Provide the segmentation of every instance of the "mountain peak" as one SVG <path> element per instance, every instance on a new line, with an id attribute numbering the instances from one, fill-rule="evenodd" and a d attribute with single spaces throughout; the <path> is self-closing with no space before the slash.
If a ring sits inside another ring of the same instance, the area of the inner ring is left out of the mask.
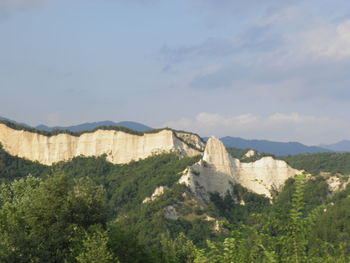
<path id="1" fill-rule="evenodd" d="M 211 136 L 208 141 L 205 148 L 203 159 L 206 162 L 215 166 L 218 172 L 219 171 L 224 170 L 221 172 L 229 173 L 226 168 L 229 167 L 232 163 L 232 158 L 228 152 L 227 151 L 225 146 L 220 140 L 213 136 Z"/>

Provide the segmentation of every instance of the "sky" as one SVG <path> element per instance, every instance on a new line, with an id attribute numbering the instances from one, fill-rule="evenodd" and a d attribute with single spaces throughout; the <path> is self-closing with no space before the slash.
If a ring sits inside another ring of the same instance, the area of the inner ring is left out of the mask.
<path id="1" fill-rule="evenodd" d="M 350 3 L 346 0 L 114 0 L 0 0 L 0 116 L 34 125 L 69 125 L 103 120 L 122 121 L 137 121 L 153 127 L 169 127 L 198 133 L 203 136 L 231 136 L 252 139 L 264 139 L 280 141 L 296 141 L 311 145 L 331 143 L 350 138 Z"/>

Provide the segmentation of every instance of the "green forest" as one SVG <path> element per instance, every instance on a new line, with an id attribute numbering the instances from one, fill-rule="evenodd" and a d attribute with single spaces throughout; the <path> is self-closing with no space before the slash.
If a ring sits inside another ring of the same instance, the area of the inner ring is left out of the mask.
<path id="1" fill-rule="evenodd" d="M 298 155 L 293 155 L 280 158 L 284 160 L 288 163 L 293 167 L 297 169 L 303 169 L 307 172 L 313 174 L 318 174 L 322 172 L 328 172 L 334 174 L 339 173 L 345 175 L 350 175 L 350 153 L 334 153 L 330 152 L 328 153 L 302 154 Z"/>
<path id="2" fill-rule="evenodd" d="M 310 172 L 311 176 L 300 175 L 288 180 L 282 192 L 274 193 L 271 201 L 262 196 L 251 193 L 238 184 L 234 186 L 235 197 L 212 194 L 210 204 L 203 204 L 195 200 L 187 187 L 176 183 L 184 169 L 198 161 L 199 157 L 181 158 L 174 153 L 152 156 L 144 160 L 123 165 L 114 165 L 106 161 L 106 156 L 92 158 L 78 157 L 70 161 L 47 166 L 11 156 L 0 147 L 0 262 L 69 262 L 173 263 L 292 262 L 350 262 L 350 187 L 336 193 L 330 193 L 324 177 L 318 175 L 320 171 L 348 174 L 347 154 L 334 154 L 331 160 L 325 155 L 290 156 L 285 158 L 293 167 Z M 144 199 L 151 196 L 157 186 L 167 186 L 166 192 L 153 201 L 144 203 Z M 177 217 L 164 216 L 168 207 L 176 207 Z"/>

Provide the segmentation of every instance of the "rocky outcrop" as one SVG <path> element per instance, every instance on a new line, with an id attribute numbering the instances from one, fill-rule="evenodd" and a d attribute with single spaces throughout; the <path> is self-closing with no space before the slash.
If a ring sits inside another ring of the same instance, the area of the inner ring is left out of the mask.
<path id="1" fill-rule="evenodd" d="M 212 137 L 208 140 L 203 157 L 200 161 L 185 170 L 182 177 L 180 178 L 179 183 L 182 183 L 188 186 L 198 199 L 208 202 L 210 197 L 209 193 L 219 192 L 222 196 L 232 193 L 232 185 L 235 184 L 235 180 L 233 176 L 234 170 L 235 160 L 230 156 L 225 147 L 218 139 Z"/>
<path id="2" fill-rule="evenodd" d="M 244 156 L 246 158 L 250 158 L 256 156 L 258 154 L 257 151 L 253 150 L 250 150 L 246 152 Z"/>
<path id="3" fill-rule="evenodd" d="M 162 195 L 165 191 L 166 190 L 169 188 L 165 186 L 160 186 L 156 188 L 151 196 L 152 197 L 146 197 L 143 201 L 142 203 L 145 203 L 153 201 L 158 197 Z"/>
<path id="4" fill-rule="evenodd" d="M 264 157 L 252 163 L 246 163 L 240 162 L 238 166 L 235 174 L 237 182 L 246 188 L 258 194 L 262 194 L 271 197 L 270 190 L 275 190 L 280 191 L 284 184 L 287 179 L 303 172 L 292 168 L 284 161 L 280 160 L 276 160 L 271 157 Z"/>
<path id="5" fill-rule="evenodd" d="M 321 173 L 321 176 L 326 177 L 327 177 L 326 182 L 328 185 L 328 190 L 329 190 L 331 194 L 335 193 L 339 191 L 345 190 L 347 185 L 350 183 L 350 178 L 345 177 L 340 174 L 332 175 L 328 173 Z"/>
<path id="6" fill-rule="evenodd" d="M 205 148 L 205 144 L 198 135 L 191 133 L 184 132 L 180 131 L 175 131 L 176 136 L 182 140 L 187 144 L 192 146 L 200 151 L 204 151 Z"/>
<path id="7" fill-rule="evenodd" d="M 5 125 L 0 123 L 0 142 L 4 148 L 9 154 L 47 165 L 62 161 L 66 161 L 78 156 L 100 156 L 106 154 L 109 162 L 116 164 L 120 164 L 127 163 L 134 160 L 144 159 L 154 154 L 166 152 L 177 152 L 184 156 L 193 156 L 201 154 L 201 152 L 185 142 L 185 139 L 180 140 L 173 130 L 164 130 L 154 133 L 146 133 L 142 135 L 136 135 L 127 133 L 123 131 L 109 130 L 97 130 L 93 132 L 84 133 L 79 136 L 74 136 L 67 134 L 60 134 L 53 136 L 47 136 L 32 132 L 13 129 Z M 191 134 L 191 138 L 197 136 Z"/>
<path id="8" fill-rule="evenodd" d="M 234 195 L 232 187 L 236 182 L 253 192 L 271 197 L 271 189 L 280 190 L 287 179 L 303 172 L 292 168 L 285 162 L 280 160 L 276 160 L 271 157 L 264 157 L 257 161 L 249 163 L 245 163 L 231 157 L 222 142 L 212 136 L 207 143 L 203 157 L 200 161 L 184 171 L 184 173 L 179 182 L 187 185 L 198 198 L 206 202 L 209 200 L 209 193 L 218 193 L 222 196 L 229 194 Z"/>
<path id="9" fill-rule="evenodd" d="M 165 206 L 164 213 L 164 217 L 167 219 L 175 220 L 179 219 L 179 215 L 178 212 L 177 212 L 175 207 L 171 205 L 170 205 L 166 207 Z"/>

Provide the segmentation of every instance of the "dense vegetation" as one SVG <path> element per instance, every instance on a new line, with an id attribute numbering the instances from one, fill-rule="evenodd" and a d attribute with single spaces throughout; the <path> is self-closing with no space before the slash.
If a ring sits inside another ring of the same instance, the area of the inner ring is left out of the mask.
<path id="1" fill-rule="evenodd" d="M 30 174 L 36 177 L 41 176 L 45 174 L 49 171 L 49 167 L 33 162 L 12 156 L 3 150 L 1 143 L 0 144 L 0 184 L 3 183 L 10 182 L 16 179 L 19 179 L 26 176 Z"/>
<path id="2" fill-rule="evenodd" d="M 198 160 L 198 158 L 180 158 L 175 154 L 166 154 L 154 156 L 138 162 L 133 162 L 126 165 L 114 165 L 106 161 L 104 156 L 96 158 L 78 157 L 69 162 L 62 162 L 49 167 L 11 156 L 0 148 L 0 179 L 2 183 L 0 190 L 0 262 L 116 262 L 189 263 L 264 262 L 350 262 L 350 187 L 331 196 L 324 178 L 317 176 L 307 178 L 300 176 L 295 179 L 289 179 L 281 193 L 274 193 L 272 203 L 262 196 L 251 193 L 239 185 L 234 185 L 235 201 L 229 195 L 223 198 L 216 194 L 211 195 L 211 204 L 205 205 L 193 199 L 190 191 L 184 186 L 176 183 L 184 169 Z M 157 186 L 167 186 L 166 192 L 152 202 L 142 203 L 145 198 L 151 196 Z M 167 218 L 164 213 L 172 207 L 176 208 L 177 214 Z"/>
<path id="3" fill-rule="evenodd" d="M 243 162 L 253 162 L 258 160 L 264 157 L 269 156 L 275 157 L 273 154 L 256 152 L 256 155 L 249 157 L 245 156 L 245 154 L 251 149 L 244 149 L 232 147 L 226 147 L 227 150 L 232 157 L 238 159 Z"/>
<path id="4" fill-rule="evenodd" d="M 16 130 L 22 130 L 39 134 L 47 136 L 52 136 L 60 134 L 68 134 L 74 136 L 79 136 L 84 133 L 92 133 L 96 131 L 97 130 L 108 130 L 123 131 L 123 132 L 135 135 L 141 136 L 147 133 L 156 133 L 162 130 L 166 129 L 171 130 L 170 128 L 159 129 L 155 129 L 147 131 L 140 132 L 140 131 L 133 130 L 126 127 L 120 126 L 100 126 L 88 131 L 75 132 L 68 130 L 66 130 L 54 129 L 50 131 L 42 130 L 19 124 L 15 123 L 5 120 L 0 120 L 0 123 L 4 124 L 9 127 Z"/>
<path id="5" fill-rule="evenodd" d="M 293 167 L 297 169 L 304 169 L 307 173 L 318 174 L 321 172 L 340 173 L 346 175 L 350 174 L 350 153 L 317 153 L 315 154 L 308 154 L 292 155 L 285 157 L 280 158 L 284 160 L 288 163 Z"/>

